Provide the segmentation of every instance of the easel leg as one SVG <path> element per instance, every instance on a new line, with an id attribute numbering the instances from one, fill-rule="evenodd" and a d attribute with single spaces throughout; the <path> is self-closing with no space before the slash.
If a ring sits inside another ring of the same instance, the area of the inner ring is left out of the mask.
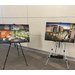
<path id="1" fill-rule="evenodd" d="M 52 53 L 54 47 L 56 42 L 54 42 L 54 44 L 52 48 L 48 58 L 45 65 L 46 66 Z"/>
<path id="2" fill-rule="evenodd" d="M 18 55 L 19 57 L 19 53 L 18 44 L 16 44 L 17 48 Z"/>
<path id="3" fill-rule="evenodd" d="M 14 42 L 14 47 L 16 47 L 16 44 Z"/>
<path id="4" fill-rule="evenodd" d="M 22 53 L 27 66 L 28 66 L 24 53 L 22 47 L 20 43 L 19 42 L 21 49 Z"/>
<path id="5" fill-rule="evenodd" d="M 8 51 L 6 57 L 3 68 L 4 71 L 6 63 L 8 56 L 10 50 L 11 44 L 11 43 L 10 43 Z"/>
<path id="6" fill-rule="evenodd" d="M 57 43 L 56 44 L 55 53 L 56 55 L 57 47 Z"/>
<path id="7" fill-rule="evenodd" d="M 64 44 L 62 43 L 64 55 L 65 55 L 66 65 L 67 63 L 67 68 L 69 71 L 69 67 L 66 55 L 64 47 Z"/>

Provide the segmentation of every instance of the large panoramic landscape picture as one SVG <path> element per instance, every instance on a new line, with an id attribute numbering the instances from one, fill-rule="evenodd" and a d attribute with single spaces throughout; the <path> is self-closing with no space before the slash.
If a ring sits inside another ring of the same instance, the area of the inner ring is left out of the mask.
<path id="1" fill-rule="evenodd" d="M 46 22 L 46 29 L 45 36 L 45 40 L 53 41 L 57 41 L 64 42 L 74 43 L 75 33 L 75 23 L 62 23 L 50 22 Z"/>
<path id="2" fill-rule="evenodd" d="M 7 43 L 16 43 L 29 42 L 30 41 L 29 30 L 29 25 L 25 24 L 0 24 L 0 44 Z"/>

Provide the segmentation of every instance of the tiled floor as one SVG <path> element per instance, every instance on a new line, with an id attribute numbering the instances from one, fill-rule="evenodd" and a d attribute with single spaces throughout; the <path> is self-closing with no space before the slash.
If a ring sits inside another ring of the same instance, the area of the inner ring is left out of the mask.
<path id="1" fill-rule="evenodd" d="M 48 57 L 48 55 L 37 52 L 33 50 L 27 49 L 23 49 L 23 50 L 25 54 L 26 59 L 28 64 L 28 65 L 27 67 L 22 54 L 20 48 L 19 49 L 20 56 L 18 56 L 17 49 L 15 47 L 11 47 L 11 49 L 9 53 L 9 54 L 5 68 L 5 70 L 67 70 L 66 63 L 64 59 L 63 60 L 61 59 L 50 58 L 50 59 L 47 65 L 45 66 L 44 66 L 46 61 Z M 0 45 L 0 70 L 2 70 L 4 62 L 8 49 L 9 46 L 7 45 Z M 68 60 L 69 64 L 70 70 L 75 70 L 75 61 Z"/>

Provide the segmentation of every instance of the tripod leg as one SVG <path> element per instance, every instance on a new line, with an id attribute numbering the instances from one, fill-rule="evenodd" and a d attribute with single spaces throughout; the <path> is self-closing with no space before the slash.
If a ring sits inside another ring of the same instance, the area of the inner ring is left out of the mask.
<path id="1" fill-rule="evenodd" d="M 18 55 L 19 57 L 19 53 L 18 44 L 16 44 L 17 48 Z"/>
<path id="2" fill-rule="evenodd" d="M 14 47 L 16 47 L 16 44 L 14 42 Z"/>
<path id="3" fill-rule="evenodd" d="M 6 57 L 3 68 L 4 71 L 6 63 L 8 56 L 10 50 L 11 44 L 11 43 L 10 43 L 8 51 Z"/>
<path id="4" fill-rule="evenodd" d="M 51 48 L 51 51 L 47 60 L 45 66 L 46 66 L 52 53 L 53 48 L 52 50 Z"/>
<path id="5" fill-rule="evenodd" d="M 20 43 L 19 42 L 21 49 L 22 53 L 27 66 L 28 66 L 24 53 L 22 47 Z"/>
<path id="6" fill-rule="evenodd" d="M 57 46 L 56 44 L 55 54 L 56 56 Z"/>
<path id="7" fill-rule="evenodd" d="M 69 67 L 66 55 L 63 43 L 62 43 L 64 55 L 65 55 L 65 59 L 67 66 L 68 71 L 69 69 Z"/>
<path id="8" fill-rule="evenodd" d="M 69 71 L 69 67 L 66 55 L 65 51 L 64 49 L 65 57 L 66 62 L 67 66 L 67 68 Z"/>
<path id="9" fill-rule="evenodd" d="M 54 42 L 54 44 L 52 48 L 48 58 L 45 65 L 46 66 L 52 53 L 54 47 L 56 42 Z"/>

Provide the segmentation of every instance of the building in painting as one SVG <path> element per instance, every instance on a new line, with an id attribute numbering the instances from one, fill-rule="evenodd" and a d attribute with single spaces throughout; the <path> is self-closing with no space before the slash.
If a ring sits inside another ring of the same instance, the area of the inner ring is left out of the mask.
<path id="1" fill-rule="evenodd" d="M 63 29 L 63 27 L 58 25 L 59 24 L 52 24 L 50 25 L 48 26 L 50 27 L 46 27 L 46 32 L 50 34 L 51 35 L 58 34 L 59 32 L 63 32 L 64 27 Z"/>

